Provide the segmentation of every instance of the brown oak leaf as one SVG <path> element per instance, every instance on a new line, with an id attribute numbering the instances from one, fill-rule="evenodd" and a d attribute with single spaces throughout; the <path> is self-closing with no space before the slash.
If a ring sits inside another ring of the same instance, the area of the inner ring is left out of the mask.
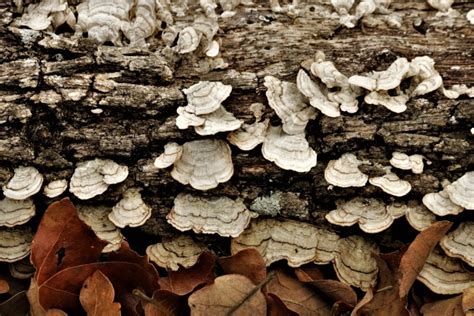
<path id="1" fill-rule="evenodd" d="M 114 297 L 115 293 L 113 285 L 107 277 L 99 270 L 97 270 L 89 277 L 85 281 L 80 292 L 79 299 L 82 306 L 87 313 L 88 316 L 114 316 L 121 315 L 120 308 L 121 308 L 120 303 L 114 303 Z"/>
<path id="2" fill-rule="evenodd" d="M 251 248 L 247 248 L 240 251 L 232 256 L 218 258 L 218 263 L 222 268 L 225 274 L 239 274 L 243 275 L 247 277 L 255 284 L 262 282 L 266 277 L 266 267 L 265 262 L 263 258 L 259 252 L 255 249 Z"/>

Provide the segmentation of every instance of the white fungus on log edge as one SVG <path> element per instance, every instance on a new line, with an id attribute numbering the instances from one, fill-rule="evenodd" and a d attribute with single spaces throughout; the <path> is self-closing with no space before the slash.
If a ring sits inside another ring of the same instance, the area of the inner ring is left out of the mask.
<path id="1" fill-rule="evenodd" d="M 474 170 L 466 173 L 461 177 L 452 183 L 446 186 L 445 190 L 446 190 L 448 194 L 451 201 L 456 204 L 463 207 L 468 210 L 474 210 Z"/>
<path id="2" fill-rule="evenodd" d="M 197 263 L 199 256 L 208 249 L 204 244 L 194 241 L 191 237 L 184 235 L 179 235 L 179 236 L 168 238 L 164 238 L 162 242 L 147 247 L 146 252 L 150 260 L 155 263 L 160 267 L 174 271 L 178 271 L 179 267 L 188 268 L 193 266 Z"/>
<path id="3" fill-rule="evenodd" d="M 54 198 L 58 196 L 59 196 L 66 191 L 68 185 L 68 181 L 65 179 L 60 179 L 49 182 L 45 187 L 44 186 L 43 193 L 44 195 L 50 198 Z"/>
<path id="4" fill-rule="evenodd" d="M 14 200 L 6 197 L 0 201 L 0 226 L 12 227 L 23 224 L 27 222 L 34 216 L 36 212 L 36 208 L 34 203 L 32 199 L 28 198 L 23 200 Z"/>
<path id="5" fill-rule="evenodd" d="M 174 167 L 170 174 L 174 179 L 183 184 L 189 184 L 194 188 L 198 190 L 208 190 L 217 187 L 219 183 L 227 182 L 232 176 L 234 171 L 233 167 L 230 147 L 227 143 L 221 140 L 213 139 L 204 139 L 188 142 L 182 145 L 182 152 L 180 157 L 174 163 Z"/>
<path id="6" fill-rule="evenodd" d="M 436 221 L 436 216 L 428 209 L 424 205 L 414 201 L 410 201 L 408 204 L 408 208 L 405 214 L 406 219 L 411 226 L 418 231 L 422 231 L 429 227 L 429 226 Z"/>
<path id="7" fill-rule="evenodd" d="M 405 196 L 407 194 L 411 191 L 411 185 L 408 181 L 402 180 L 393 172 L 389 171 L 383 176 L 370 178 L 369 183 L 380 188 L 385 192 L 391 195 L 399 197 Z"/>
<path id="8" fill-rule="evenodd" d="M 371 198 L 362 198 L 358 197 L 347 201 L 336 201 L 337 209 L 330 212 L 325 216 L 330 223 L 341 226 L 350 226 L 358 222 L 360 229 L 368 233 L 378 233 L 390 227 L 395 219 L 402 217 L 405 213 L 407 209 L 407 206 L 402 204 L 397 204 L 386 206 L 382 201 Z"/>
<path id="9" fill-rule="evenodd" d="M 233 239 L 231 245 L 231 253 L 234 254 L 243 249 L 250 248 L 256 248 L 265 260 L 267 266 L 274 262 L 281 260 L 286 260 L 291 267 L 297 267 L 307 263 L 314 262 L 318 264 L 326 264 L 333 260 L 333 255 L 339 236 L 335 233 L 323 228 L 318 227 L 310 224 L 289 220 L 285 220 L 281 221 L 273 219 L 257 219 L 252 221 L 249 227 L 239 236 Z"/>
<path id="10" fill-rule="evenodd" d="M 434 293 L 446 295 L 462 293 L 467 288 L 474 286 L 474 273 L 468 270 L 462 266 L 462 262 L 460 260 L 446 256 L 440 248 L 435 248 L 430 254 L 418 276 L 417 279 L 427 286 Z"/>
<path id="11" fill-rule="evenodd" d="M 357 287 L 364 291 L 366 291 L 373 287 L 376 283 L 378 271 L 377 263 L 371 252 L 379 253 L 378 247 L 375 243 L 360 236 L 355 235 L 349 237 L 340 239 L 337 245 L 334 256 L 334 262 L 333 266 L 340 281 L 349 285 Z"/>
<path id="12" fill-rule="evenodd" d="M 284 132 L 281 126 L 270 126 L 266 136 L 261 150 L 264 158 L 274 163 L 279 167 L 286 170 L 292 170 L 298 172 L 309 172 L 317 163 L 317 154 L 309 145 L 304 134 L 290 135 Z"/>
<path id="13" fill-rule="evenodd" d="M 104 160 L 102 159 L 96 159 L 78 163 L 71 179 L 69 191 L 82 200 L 90 199 L 105 192 L 109 185 L 119 183 L 125 180 L 128 175 L 128 167 L 124 165 L 120 165 L 109 159 Z"/>
<path id="14" fill-rule="evenodd" d="M 129 188 L 123 193 L 122 198 L 112 209 L 112 212 L 108 216 L 109 220 L 117 227 L 124 228 L 125 226 L 136 227 L 143 225 L 151 216 L 151 207 L 146 204 L 142 199 L 140 192 L 141 188 Z"/>
<path id="15" fill-rule="evenodd" d="M 30 254 L 31 247 L 31 243 L 33 238 L 33 232 L 28 228 L 23 227 L 19 228 L 0 228 L 0 262 L 7 262 L 9 263 L 18 261 L 26 257 Z"/>
<path id="16" fill-rule="evenodd" d="M 439 192 L 427 193 L 422 199 L 423 204 L 427 207 L 430 211 L 439 216 L 456 215 L 462 212 L 464 208 L 456 204 L 451 201 L 448 194 L 445 189 Z"/>
<path id="17" fill-rule="evenodd" d="M 14 175 L 4 187 L 3 185 L 3 194 L 7 197 L 12 199 L 19 200 L 25 199 L 39 192 L 41 188 L 43 181 L 43 176 L 39 173 L 37 169 L 33 167 L 19 167 L 14 169 Z"/>
<path id="18" fill-rule="evenodd" d="M 453 231 L 444 236 L 440 241 L 440 245 L 448 256 L 461 259 L 472 267 L 474 267 L 474 221 L 468 221 L 462 223 Z"/>
<path id="19" fill-rule="evenodd" d="M 347 188 L 348 187 L 363 187 L 367 182 L 369 177 L 360 171 L 358 167 L 363 164 L 370 164 L 370 162 L 362 161 L 357 159 L 355 155 L 351 153 L 344 153 L 338 160 L 330 160 L 324 172 L 324 176 L 327 182 L 335 186 Z"/>
<path id="20" fill-rule="evenodd" d="M 239 236 L 248 225 L 251 218 L 257 217 L 257 214 L 248 210 L 241 199 L 233 200 L 227 197 L 212 197 L 196 196 L 189 194 L 180 193 L 175 199 L 173 208 L 167 216 L 167 221 L 178 230 L 183 231 L 192 230 L 196 233 L 213 234 L 215 233 L 226 237 L 230 236 L 235 237 Z"/>
<path id="21" fill-rule="evenodd" d="M 98 206 L 78 205 L 77 208 L 78 213 L 78 217 L 93 230 L 97 237 L 109 243 L 103 248 L 102 252 L 105 253 L 115 251 L 119 249 L 124 238 L 119 229 L 109 220 L 108 216 L 111 210 L 109 207 L 103 206 Z"/>

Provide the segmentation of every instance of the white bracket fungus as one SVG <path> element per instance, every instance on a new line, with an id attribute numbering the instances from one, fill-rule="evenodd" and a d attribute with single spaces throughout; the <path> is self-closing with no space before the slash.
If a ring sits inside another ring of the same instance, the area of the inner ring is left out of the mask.
<path id="1" fill-rule="evenodd" d="M 435 70 L 434 65 L 435 63 L 433 59 L 427 56 L 421 56 L 413 59 L 410 64 L 410 68 L 409 75 L 413 77 L 412 81 L 413 91 L 411 92 L 411 96 L 417 96 L 426 94 L 431 92 L 441 87 L 442 85 L 442 78 L 439 73 Z"/>
<path id="2" fill-rule="evenodd" d="M 423 203 L 430 211 L 439 216 L 454 215 L 461 213 L 464 209 L 460 206 L 456 204 L 451 201 L 448 194 L 446 190 L 441 190 L 443 191 L 437 192 L 429 193 L 424 196 L 422 200 Z"/>
<path id="3" fill-rule="evenodd" d="M 119 183 L 125 180 L 128 175 L 128 166 L 120 165 L 111 160 L 95 159 L 78 163 L 70 182 L 70 186 L 69 191 L 80 199 L 84 200 L 92 198 L 105 192 L 109 185 Z"/>
<path id="4" fill-rule="evenodd" d="M 35 214 L 36 208 L 33 200 L 29 198 L 21 200 L 14 200 L 6 197 L 0 201 L 0 226 L 12 227 L 23 224 L 29 221 Z"/>
<path id="5" fill-rule="evenodd" d="M 219 183 L 227 182 L 232 176 L 234 171 L 233 167 L 230 147 L 227 143 L 221 140 L 213 139 L 204 139 L 188 142 L 181 146 L 182 150 L 181 156 L 174 162 L 174 167 L 170 174 L 174 179 L 183 184 L 189 184 L 194 188 L 200 190 L 207 190 L 217 187 Z"/>
<path id="6" fill-rule="evenodd" d="M 248 210 L 240 199 L 235 200 L 225 197 L 203 197 L 180 193 L 174 200 L 174 206 L 167 216 L 168 222 L 180 231 L 192 230 L 197 233 L 212 234 L 216 233 L 222 236 L 229 237 L 227 236 L 235 237 L 239 236 L 248 225 L 251 218 L 257 217 L 257 214 Z"/>
<path id="7" fill-rule="evenodd" d="M 180 235 L 172 238 L 164 238 L 162 242 L 147 247 L 146 252 L 150 261 L 154 262 L 160 267 L 174 271 L 178 270 L 180 266 L 186 268 L 190 268 L 196 264 L 200 255 L 208 249 L 204 244 L 194 241 L 191 237 L 184 235 Z"/>
<path id="8" fill-rule="evenodd" d="M 158 168 L 163 169 L 161 168 L 166 168 L 172 165 L 178 160 L 179 160 L 182 154 L 182 146 L 174 142 L 173 142 L 166 144 L 164 147 L 164 151 L 159 157 L 155 159 L 154 164 L 155 167 Z"/>
<path id="9" fill-rule="evenodd" d="M 454 2 L 454 0 L 427 0 L 430 6 L 438 10 L 443 12 L 447 12 L 451 7 Z"/>
<path id="10" fill-rule="evenodd" d="M 258 219 L 252 221 L 249 227 L 238 237 L 232 240 L 231 247 L 231 253 L 234 254 L 243 249 L 250 248 L 256 248 L 264 258 L 267 266 L 274 262 L 281 260 L 287 260 L 289 267 L 297 267 L 307 263 L 314 262 L 318 264 L 326 264 L 332 261 L 334 257 L 333 253 L 336 248 L 339 237 L 336 233 L 306 223 L 289 220 L 280 221 L 272 219 Z"/>
<path id="11" fill-rule="evenodd" d="M 413 202 L 408 203 L 408 208 L 405 214 L 406 219 L 412 227 L 418 231 L 422 231 L 429 227 L 432 223 L 436 221 L 436 216 L 425 207 L 424 205 Z"/>
<path id="12" fill-rule="evenodd" d="M 44 195 L 50 198 L 54 198 L 58 196 L 59 196 L 66 191 L 68 185 L 68 181 L 65 179 L 60 179 L 49 182 L 45 187 L 44 186 L 43 193 Z"/>
<path id="13" fill-rule="evenodd" d="M 361 87 L 370 91 L 389 90 L 394 89 L 399 86 L 403 78 L 406 76 L 410 69 L 410 64 L 407 59 L 402 57 L 403 58 L 398 58 L 384 71 L 376 71 L 372 72 L 365 76 L 356 75 L 349 78 L 348 82 L 353 85 Z"/>
<path id="14" fill-rule="evenodd" d="M 318 85 L 318 84 L 311 80 L 311 79 L 307 73 L 304 70 L 300 69 L 297 76 L 297 87 L 301 93 L 309 99 L 310 105 L 319 110 L 325 115 L 331 117 L 339 117 L 340 113 L 339 104 L 335 102 L 330 101 Z"/>
<path id="15" fill-rule="evenodd" d="M 184 107 L 178 107 L 177 112 L 179 115 L 176 121 L 177 128 L 185 129 L 190 126 L 194 126 L 197 133 L 201 135 L 209 135 L 224 131 L 231 131 L 239 128 L 242 122 L 236 119 L 232 113 L 227 112 L 221 104 L 224 100 L 228 98 L 232 90 L 232 86 L 223 84 L 219 82 L 200 81 L 200 82 L 191 86 L 183 91 L 187 97 L 188 104 Z"/>
<path id="16" fill-rule="evenodd" d="M 253 149 L 264 141 L 267 131 L 269 124 L 269 120 L 267 119 L 261 122 L 257 121 L 252 124 L 242 124 L 241 128 L 232 132 L 228 134 L 227 139 L 230 143 L 236 146 L 241 150 L 248 151 Z"/>
<path id="17" fill-rule="evenodd" d="M 371 288 L 376 284 L 378 269 L 377 263 L 371 252 L 378 253 L 379 250 L 377 245 L 373 242 L 356 235 L 345 238 L 341 238 L 338 242 L 334 255 L 334 262 L 333 266 L 340 281 L 349 285 L 357 287 L 364 291 L 366 291 Z"/>
<path id="18" fill-rule="evenodd" d="M 33 238 L 33 234 L 29 228 L 4 228 L 0 229 L 0 262 L 7 262 L 9 263 L 18 261 L 26 257 L 30 254 L 31 247 L 31 243 Z"/>
<path id="19" fill-rule="evenodd" d="M 124 238 L 119 229 L 109 220 L 108 216 L 110 212 L 110 208 L 105 206 L 95 206 L 77 205 L 78 217 L 93 230 L 97 237 L 109 243 L 103 248 L 102 252 L 105 253 L 114 251 L 118 250 L 121 246 L 122 242 Z"/>
<path id="20" fill-rule="evenodd" d="M 3 194 L 7 197 L 12 199 L 19 200 L 25 199 L 39 192 L 41 188 L 43 181 L 43 176 L 39 173 L 37 169 L 33 167 L 19 167 L 14 169 L 14 175 L 4 187 L 3 185 Z"/>
<path id="21" fill-rule="evenodd" d="M 411 170 L 415 174 L 419 174 L 423 173 L 424 165 L 424 161 L 423 163 L 424 156 L 417 154 L 412 155 L 408 155 L 404 153 L 398 152 L 393 152 L 391 160 L 390 158 L 390 163 L 393 167 L 404 170 Z"/>
<path id="22" fill-rule="evenodd" d="M 435 293 L 447 295 L 461 293 L 468 288 L 474 286 L 474 273 L 466 269 L 462 266 L 461 261 L 444 255 L 440 249 L 435 248 L 430 254 L 425 263 L 417 278 L 420 281 Z"/>
<path id="23" fill-rule="evenodd" d="M 298 89 L 296 84 L 290 82 L 282 81 L 272 76 L 265 76 L 264 80 L 264 84 L 267 89 L 266 94 L 270 107 L 273 109 L 281 120 L 283 125 L 283 130 L 288 134 L 299 134 L 303 133 L 309 120 L 316 118 L 316 112 L 314 108 L 309 106 L 305 103 L 304 97 Z"/>
<path id="24" fill-rule="evenodd" d="M 468 210 L 474 210 L 474 171 L 470 171 L 465 174 L 461 177 L 452 183 L 446 186 L 445 190 L 446 190 L 448 194 L 451 201 L 456 204 L 463 207 Z"/>
<path id="25" fill-rule="evenodd" d="M 454 231 L 449 233 L 440 240 L 440 245 L 448 256 L 462 259 L 465 262 L 474 268 L 474 222 L 469 221 L 461 223 Z"/>
<path id="26" fill-rule="evenodd" d="M 192 26 L 188 26 L 179 32 L 177 44 L 175 48 L 176 52 L 180 54 L 184 54 L 189 53 L 195 51 L 198 47 L 200 43 L 201 37 L 202 35 L 197 33 L 195 29 Z"/>
<path id="27" fill-rule="evenodd" d="M 131 0 L 88 0 L 81 3 L 76 7 L 78 14 L 78 18 L 76 26 L 76 33 L 80 33 L 87 32 L 89 38 L 100 44 L 109 41 L 118 46 L 121 46 L 121 32 L 126 33 L 129 27 L 129 14 L 132 4 Z"/>
<path id="28" fill-rule="evenodd" d="M 383 176 L 370 178 L 369 183 L 380 188 L 385 192 L 391 195 L 399 197 L 405 196 L 407 194 L 411 191 L 411 185 L 408 181 L 402 180 L 394 173 L 389 171 Z"/>
<path id="29" fill-rule="evenodd" d="M 376 199 L 366 198 L 355 198 L 346 202 L 340 201 L 336 202 L 337 206 L 337 209 L 330 212 L 325 216 L 328 221 L 333 224 L 343 226 L 350 226 L 358 222 L 361 230 L 368 233 L 378 233 L 390 227 L 395 219 L 403 216 L 408 208 L 404 205 L 391 205 L 387 206 L 382 202 Z"/>
<path id="30" fill-rule="evenodd" d="M 472 9 L 467 13 L 466 17 L 470 24 L 474 25 L 474 9 Z"/>
<path id="31" fill-rule="evenodd" d="M 139 188 L 129 188 L 122 194 L 123 198 L 112 208 L 112 212 L 108 216 L 109 220 L 117 227 L 124 228 L 125 226 L 136 227 L 143 225 L 151 216 L 151 207 L 146 204 L 142 199 Z"/>
<path id="32" fill-rule="evenodd" d="M 409 96 L 404 94 L 394 96 L 390 96 L 387 91 L 372 91 L 364 97 L 364 101 L 368 104 L 376 105 L 380 105 L 395 113 L 400 113 L 404 112 L 407 108 L 406 104 L 409 100 Z"/>
<path id="33" fill-rule="evenodd" d="M 34 274 L 35 270 L 34 266 L 30 263 L 30 261 L 28 257 L 25 258 L 15 262 L 9 263 L 9 271 L 11 276 L 17 279 L 24 280 L 30 279 Z"/>
<path id="34" fill-rule="evenodd" d="M 363 164 L 370 164 L 369 162 L 363 161 L 358 160 L 354 154 L 348 153 L 344 153 L 338 160 L 330 160 L 324 172 L 324 176 L 327 182 L 335 186 L 347 188 L 348 187 L 361 187 L 365 186 L 369 177 L 360 171 L 358 167 Z"/>
<path id="35" fill-rule="evenodd" d="M 283 130 L 281 126 L 270 126 L 265 139 L 263 143 L 262 150 L 263 157 L 268 160 L 275 163 L 279 167 L 286 170 L 291 170 L 299 172 L 308 172 L 317 164 L 317 154 L 309 145 L 303 134 L 293 135 L 286 134 Z"/>
<path id="36" fill-rule="evenodd" d="M 474 87 L 472 87 L 468 88 L 465 84 L 455 84 L 457 85 L 453 85 L 450 89 L 447 89 L 443 87 L 442 91 L 445 97 L 449 98 L 450 99 L 456 99 L 460 97 L 461 95 L 465 94 L 470 98 L 474 98 Z M 474 10 L 470 10 L 473 12 L 474 14 Z M 473 13 L 473 17 L 474 19 L 474 15 Z"/>
<path id="37" fill-rule="evenodd" d="M 76 21 L 73 11 L 69 8 L 66 0 L 42 0 L 41 2 L 29 5 L 22 16 L 19 23 L 21 25 L 37 31 L 46 30 L 52 24 L 54 29 L 66 22 L 70 27 L 74 28 Z"/>
<path id="38" fill-rule="evenodd" d="M 135 17 L 131 22 L 129 28 L 126 30 L 125 35 L 129 40 L 130 46 L 135 47 L 145 47 L 146 45 L 145 39 L 154 34 L 157 25 L 156 6 L 156 0 L 136 0 L 135 7 Z"/>

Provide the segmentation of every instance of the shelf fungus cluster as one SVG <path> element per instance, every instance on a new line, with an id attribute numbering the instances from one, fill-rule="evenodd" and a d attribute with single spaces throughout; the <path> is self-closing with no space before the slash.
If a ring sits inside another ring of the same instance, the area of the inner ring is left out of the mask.
<path id="1" fill-rule="evenodd" d="M 425 264 L 419 274 L 417 279 L 424 284 L 435 293 L 448 295 L 461 293 L 466 289 L 474 286 L 474 273 L 463 266 L 460 260 L 446 256 L 441 249 L 435 248 L 428 257 Z"/>
<path id="2" fill-rule="evenodd" d="M 0 201 L 0 226 L 12 227 L 23 224 L 27 222 L 35 215 L 36 211 L 36 207 L 31 198 L 20 200 L 16 200 L 6 197 Z"/>
<path id="3" fill-rule="evenodd" d="M 262 255 L 267 265 L 280 260 L 286 260 L 291 267 L 297 267 L 307 263 L 314 262 L 321 264 L 325 264 L 330 262 L 334 259 L 333 252 L 335 251 L 339 236 L 331 231 L 308 224 L 289 220 L 281 221 L 270 219 L 258 219 L 252 221 L 249 227 L 239 236 L 232 240 L 231 251 L 234 254 L 245 248 L 256 248 Z"/>
<path id="4" fill-rule="evenodd" d="M 339 117 L 342 111 L 350 113 L 355 113 L 358 109 L 358 102 L 357 98 L 361 93 L 361 89 L 349 83 L 348 78 L 338 70 L 333 62 L 325 60 L 325 56 L 323 52 L 317 51 L 310 67 L 311 73 L 317 81 L 313 81 L 309 75 L 304 71 L 300 70 L 297 77 L 297 85 L 300 91 L 308 98 L 311 105 L 319 110 L 325 115 L 331 117 Z"/>
<path id="5" fill-rule="evenodd" d="M 440 245 L 445 252 L 448 256 L 461 259 L 472 267 L 474 267 L 474 222 L 470 221 L 462 223 L 453 231 L 444 236 L 440 242 Z"/>
<path id="6" fill-rule="evenodd" d="M 419 203 L 416 201 L 410 201 L 408 204 L 408 208 L 405 214 L 406 219 L 411 226 L 418 231 L 422 231 L 429 227 L 433 223 L 436 221 L 436 216 L 428 209 L 424 205 Z"/>
<path id="7" fill-rule="evenodd" d="M 66 190 L 68 186 L 68 181 L 64 179 L 60 179 L 49 182 L 43 189 L 43 194 L 49 198 L 54 198 L 59 196 L 66 191 Z"/>
<path id="8" fill-rule="evenodd" d="M 108 216 L 109 220 L 117 227 L 124 228 L 125 226 L 136 227 L 143 225 L 151 216 L 151 207 L 146 204 L 142 199 L 139 188 L 128 188 L 123 194 L 122 198 L 112 209 Z"/>
<path id="9" fill-rule="evenodd" d="M 327 182 L 332 185 L 345 188 L 350 187 L 361 187 L 365 186 L 367 182 L 369 177 L 358 169 L 359 166 L 363 164 L 370 164 L 370 162 L 362 161 L 358 160 L 356 156 L 350 153 L 347 153 L 342 155 L 338 160 L 330 160 L 324 172 L 324 176 Z"/>
<path id="10" fill-rule="evenodd" d="M 326 215 L 326 218 L 330 223 L 341 226 L 350 226 L 358 223 L 361 230 L 368 233 L 378 233 L 390 227 L 395 219 L 404 216 L 408 208 L 405 204 L 397 203 L 386 205 L 381 201 L 373 198 L 362 198 L 358 197 L 348 201 L 336 201 L 337 208 Z"/>
<path id="11" fill-rule="evenodd" d="M 188 102 L 186 106 L 182 107 L 178 107 L 177 112 L 179 114 L 176 120 L 176 124 L 178 128 L 183 129 L 193 126 L 197 134 L 204 136 L 207 135 L 213 135 L 220 132 L 226 132 L 236 130 L 241 126 L 242 122 L 234 117 L 234 115 L 226 110 L 221 103 L 228 98 L 232 90 L 231 85 L 225 85 L 220 82 L 201 81 L 188 88 L 183 90 Z"/>
<path id="12" fill-rule="evenodd" d="M 171 172 L 171 176 L 180 183 L 190 185 L 194 188 L 200 190 L 208 190 L 217 187 L 219 183 L 227 182 L 232 176 L 234 171 L 233 167 L 230 147 L 227 143 L 221 140 L 213 139 L 205 139 L 188 142 L 180 146 L 174 143 L 165 146 L 165 152 L 155 160 L 155 166 L 159 168 L 165 168 L 173 164 L 174 166 Z"/>
<path id="13" fill-rule="evenodd" d="M 204 244 L 194 241 L 191 237 L 184 235 L 168 238 L 164 238 L 162 242 L 147 247 L 146 252 L 150 260 L 157 264 L 160 267 L 174 271 L 177 271 L 180 267 L 187 268 L 191 267 L 197 263 L 199 256 L 208 249 Z"/>
<path id="14" fill-rule="evenodd" d="M 25 26 L 33 30 L 39 31 L 55 29 L 65 23 L 67 23 L 71 28 L 75 28 L 76 19 L 72 9 L 68 6 L 68 2 L 65 0 L 42 0 L 41 2 L 30 4 L 25 10 L 19 21 L 20 26 Z"/>
<path id="15" fill-rule="evenodd" d="M 175 199 L 173 208 L 167 216 L 168 222 L 177 229 L 181 231 L 185 231 L 192 230 L 196 233 L 213 234 L 219 234 L 220 236 L 233 237 L 238 237 L 248 225 L 251 219 L 257 216 L 257 214 L 248 210 L 244 203 L 240 199 L 234 200 L 227 197 L 212 197 L 196 196 L 189 194 L 180 193 Z"/>
<path id="16" fill-rule="evenodd" d="M 359 288 L 364 291 L 366 291 L 375 286 L 377 279 L 378 269 L 377 262 L 371 253 L 378 253 L 379 251 L 378 247 L 375 243 L 360 236 L 355 235 L 340 239 L 335 250 L 334 257 L 334 268 L 339 279 L 345 283 Z"/>
<path id="17" fill-rule="evenodd" d="M 70 186 L 69 191 L 80 199 L 85 200 L 90 199 L 105 192 L 109 185 L 119 183 L 125 180 L 128 175 L 128 166 L 118 164 L 111 160 L 107 159 L 100 159 L 96 159 L 78 163 L 74 172 L 70 180 Z"/>
<path id="18" fill-rule="evenodd" d="M 375 243 L 369 241 L 359 236 L 352 236 L 345 238 L 340 238 L 337 234 L 326 229 L 309 224 L 288 220 L 281 221 L 272 219 L 257 219 L 252 221 L 249 227 L 239 236 L 233 239 L 231 245 L 231 252 L 234 254 L 245 248 L 255 248 L 261 253 L 267 265 L 280 260 L 286 260 L 289 266 L 296 267 L 312 262 L 319 264 L 327 264 L 332 262 L 339 279 L 344 283 L 358 287 L 365 291 L 375 284 L 378 271 L 377 264 L 371 254 L 372 251 L 378 252 L 378 248 Z"/>
<path id="19" fill-rule="evenodd" d="M 352 0 L 331 0 L 331 3 L 339 17 L 339 23 L 344 26 L 348 28 L 354 28 L 359 20 L 363 18 L 371 15 L 375 12 L 383 14 L 389 14 L 390 12 L 389 7 L 392 0 L 386 0 L 382 1 L 378 0 L 362 0 L 358 1 L 357 5 L 353 8 L 356 1 Z"/>
<path id="20" fill-rule="evenodd" d="M 119 229 L 110 221 L 108 217 L 111 210 L 109 207 L 103 206 L 97 206 L 77 205 L 78 217 L 93 230 L 97 237 L 109 243 L 103 248 L 102 252 L 105 253 L 115 251 L 119 249 L 124 238 L 123 237 Z"/>
<path id="21" fill-rule="evenodd" d="M 386 174 L 382 176 L 378 177 L 374 177 L 369 179 L 369 183 L 380 188 L 383 191 L 389 194 L 397 197 L 401 197 L 407 195 L 411 190 L 411 184 L 407 181 L 400 179 L 396 174 L 392 172 L 388 169 Z"/>
<path id="22" fill-rule="evenodd" d="M 39 173 L 37 169 L 33 167 L 19 167 L 14 170 L 14 175 L 4 187 L 3 185 L 3 194 L 7 197 L 16 200 L 21 200 L 26 199 L 34 195 L 40 191 L 43 181 L 43 176 Z"/>
<path id="23" fill-rule="evenodd" d="M 18 261 L 28 256 L 30 252 L 31 248 L 31 244 L 33 237 L 33 233 L 29 228 L 23 227 L 17 227 L 13 228 L 0 228 L 0 262 L 7 262 L 9 263 Z"/>
<path id="24" fill-rule="evenodd" d="M 392 158 L 390 159 L 390 163 L 393 167 L 404 170 L 411 170 L 415 174 L 419 174 L 423 173 L 424 165 L 424 157 L 418 154 L 408 155 L 404 153 L 398 152 L 392 152 Z"/>

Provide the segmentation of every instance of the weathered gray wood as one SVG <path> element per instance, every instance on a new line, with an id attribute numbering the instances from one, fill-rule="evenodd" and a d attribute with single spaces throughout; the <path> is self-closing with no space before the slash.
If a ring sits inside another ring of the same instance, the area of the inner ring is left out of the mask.
<path id="1" fill-rule="evenodd" d="M 424 55 L 433 57 L 446 86 L 463 83 L 474 86 L 474 28 L 464 16 L 474 5 L 468 1 L 457 1 L 454 7 L 462 14 L 451 22 L 440 17 L 422 1 L 394 1 L 393 8 L 404 18 L 401 28 L 390 28 L 380 19 L 366 22 L 353 29 L 340 28 L 337 18 L 329 18 L 329 1 L 305 1 L 302 17 L 293 18 L 271 12 L 266 1 L 257 1 L 254 7 L 240 6 L 236 15 L 221 22 L 217 38 L 222 41 L 222 57 L 228 65 L 227 69 L 209 71 L 207 61 L 197 55 L 185 56 L 178 60 L 167 59 L 158 38 L 151 41 L 150 49 L 140 50 L 104 46 L 97 48 L 86 40 L 57 39 L 39 32 L 10 28 L 9 24 L 15 16 L 10 8 L 1 9 L 0 34 L 0 121 L 6 122 L 0 125 L 0 184 L 4 183 L 16 165 L 35 165 L 49 180 L 72 175 L 75 163 L 92 157 L 107 157 L 128 165 L 131 171 L 129 178 L 124 184 L 112 187 L 92 203 L 111 203 L 118 200 L 122 191 L 129 185 L 144 186 L 143 196 L 154 208 L 154 218 L 142 229 L 159 234 L 168 229 L 163 219 L 172 204 L 173 197 L 182 190 L 193 191 L 173 180 L 166 170 L 153 173 L 147 168 L 169 140 L 179 142 L 200 138 L 191 130 L 178 130 L 174 123 L 175 109 L 186 102 L 180 89 L 200 80 L 220 80 L 233 86 L 232 96 L 226 101 L 226 108 L 240 118 L 251 122 L 252 116 L 248 106 L 255 102 L 266 103 L 262 77 L 270 74 L 286 80 L 294 80 L 301 64 L 321 49 L 346 75 L 384 68 L 398 56 L 413 57 Z M 410 101 L 406 112 L 398 115 L 380 107 L 362 104 L 359 113 L 334 119 L 322 116 L 310 122 L 307 132 L 311 146 L 318 152 L 318 165 L 307 174 L 284 171 L 262 158 L 259 148 L 247 153 L 232 147 L 235 169 L 234 178 L 209 193 L 241 196 L 249 206 L 255 198 L 279 190 L 290 194 L 280 216 L 300 218 L 309 221 L 320 221 L 324 212 L 332 208 L 336 199 L 359 195 L 388 197 L 371 185 L 361 189 L 329 189 L 322 173 L 328 161 L 350 150 L 363 158 L 386 165 L 394 150 L 424 154 L 432 163 L 421 176 L 399 171 L 400 176 L 412 182 L 413 190 L 404 200 L 421 197 L 425 193 L 439 189 L 442 179 L 453 180 L 472 168 L 474 163 L 473 138 L 470 132 L 474 118 L 474 105 L 472 99 L 447 100 L 439 91 Z M 367 172 L 378 175 L 382 170 L 368 166 Z M 101 114 L 91 113 L 94 108 L 103 109 Z M 265 115 L 276 118 L 270 108 Z"/>

